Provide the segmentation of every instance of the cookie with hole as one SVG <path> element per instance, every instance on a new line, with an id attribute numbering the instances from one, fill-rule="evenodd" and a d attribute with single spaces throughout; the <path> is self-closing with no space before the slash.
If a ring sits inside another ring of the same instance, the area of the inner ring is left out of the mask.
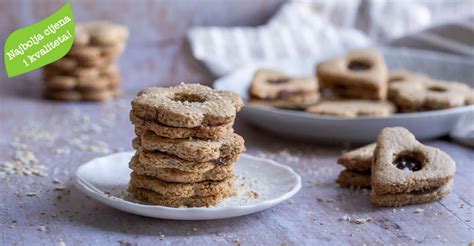
<path id="1" fill-rule="evenodd" d="M 388 73 L 388 83 L 405 82 L 416 82 L 428 80 L 431 79 L 426 74 L 413 72 L 411 71 L 400 69 L 393 69 L 395 70 L 390 70 Z"/>
<path id="2" fill-rule="evenodd" d="M 377 144 L 373 143 L 344 153 L 338 158 L 337 163 L 345 167 L 346 169 L 365 173 L 370 173 L 373 159 L 373 153 Z"/>
<path id="3" fill-rule="evenodd" d="M 170 207 L 210 207 L 216 205 L 221 202 L 223 198 L 228 196 L 231 194 L 219 194 L 208 196 L 179 197 L 170 197 L 164 196 L 160 194 L 149 189 L 139 188 L 133 185 L 129 185 L 128 191 L 131 193 L 134 198 L 138 200 L 143 201 L 149 204 L 165 206 Z"/>
<path id="4" fill-rule="evenodd" d="M 463 83 L 451 81 L 426 80 L 415 83 L 410 83 L 396 82 L 389 84 L 388 98 L 397 105 L 400 111 L 405 112 L 414 112 L 432 110 L 445 109 L 463 106 L 473 104 L 472 98 L 474 94 L 474 89 Z"/>
<path id="5" fill-rule="evenodd" d="M 387 84 L 388 72 L 382 54 L 375 50 L 369 49 L 351 51 L 348 55 L 327 60 L 320 63 L 316 69 L 316 73 L 321 85 L 322 89 L 328 89 L 334 96 L 342 98 L 380 100 L 385 100 L 387 95 Z"/>
<path id="6" fill-rule="evenodd" d="M 133 147 L 136 149 L 142 148 L 148 151 L 157 151 L 181 158 L 185 160 L 199 162 L 206 162 L 226 157 L 238 155 L 246 150 L 244 144 L 244 139 L 237 134 L 231 133 L 216 140 L 206 140 L 194 138 L 186 139 L 171 139 L 162 137 L 157 135 L 151 131 L 141 129 L 136 126 L 135 131 L 138 137 L 133 140 Z"/>
<path id="7" fill-rule="evenodd" d="M 341 187 L 348 188 L 371 188 L 371 176 L 370 172 L 360 172 L 346 169 L 346 170 L 341 171 L 341 172 L 338 176 L 336 181 Z"/>
<path id="8" fill-rule="evenodd" d="M 153 132 L 157 135 L 163 137 L 174 139 L 180 139 L 195 138 L 216 140 L 224 136 L 233 132 L 233 122 L 221 125 L 215 126 L 200 126 L 192 128 L 177 127 L 173 127 L 165 125 L 161 123 L 157 120 L 145 120 L 137 116 L 130 112 L 130 120 L 133 125 L 142 129 L 149 130 Z"/>
<path id="9" fill-rule="evenodd" d="M 135 172 L 131 173 L 130 185 L 140 188 L 151 190 L 166 197 L 193 197 L 197 196 L 201 197 L 217 195 L 230 195 L 235 193 L 234 181 L 235 177 L 229 177 L 219 181 L 204 181 L 192 183 L 181 183 L 167 182 L 151 176 L 140 175 Z"/>
<path id="10" fill-rule="evenodd" d="M 202 172 L 195 172 L 183 171 L 176 168 L 172 167 L 161 168 L 154 165 L 150 165 L 145 162 L 140 162 L 139 157 L 135 155 L 130 162 L 129 167 L 135 172 L 139 175 L 143 175 L 155 177 L 163 181 L 169 182 L 182 183 L 192 183 L 204 181 L 209 180 L 213 181 L 217 181 L 225 179 L 234 176 L 234 163 L 226 165 L 218 165 L 220 164 L 213 165 L 213 168 Z"/>
<path id="11" fill-rule="evenodd" d="M 233 92 L 222 90 L 215 90 L 203 85 L 197 84 L 186 84 L 182 83 L 176 86 L 167 88 L 156 87 L 148 88 L 140 92 L 132 101 L 132 114 L 145 120 L 157 121 L 165 125 L 175 127 L 193 128 L 203 126 L 218 126 L 228 124 L 234 121 L 236 114 L 243 106 L 243 102 L 237 94 Z"/>
<path id="12" fill-rule="evenodd" d="M 270 69 L 261 69 L 256 71 L 249 88 L 249 98 L 251 103 L 259 105 L 293 109 L 303 109 L 310 105 L 315 104 L 320 98 L 318 81 L 314 78 L 310 77 L 297 77 L 289 76 L 278 71 Z"/>
<path id="13" fill-rule="evenodd" d="M 384 128 L 377 137 L 376 147 L 374 151 L 374 156 L 371 173 L 372 197 L 377 198 L 377 197 L 393 195 L 396 197 L 403 194 L 411 196 L 422 195 L 426 197 L 438 197 L 437 195 L 433 196 L 428 196 L 429 193 L 435 193 L 443 189 L 453 178 L 456 168 L 455 163 L 449 155 L 439 149 L 421 144 L 415 138 L 407 129 L 400 127 L 395 127 L 391 128 Z M 427 201 L 421 198 L 419 201 Z M 418 201 L 414 198 L 413 201 Z"/>

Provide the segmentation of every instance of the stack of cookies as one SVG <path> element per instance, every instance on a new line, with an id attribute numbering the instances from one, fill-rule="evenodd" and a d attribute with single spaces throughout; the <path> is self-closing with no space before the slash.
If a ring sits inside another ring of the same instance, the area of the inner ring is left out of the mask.
<path id="1" fill-rule="evenodd" d="M 129 190 L 135 198 L 151 204 L 174 207 L 185 206 L 189 207 L 212 206 L 218 204 L 223 198 L 235 194 L 234 179 L 234 166 L 240 155 L 245 150 L 243 138 L 233 132 L 233 124 L 237 113 L 243 107 L 243 103 L 239 96 L 233 92 L 216 90 L 197 84 L 182 84 L 169 88 L 148 88 L 139 93 L 132 103 L 132 109 L 130 113 L 130 119 L 135 128 L 136 137 L 133 141 L 133 146 L 137 151 L 130 163 L 132 171 Z"/>
<path id="2" fill-rule="evenodd" d="M 93 101 L 103 101 L 117 96 L 120 92 L 120 85 L 121 77 L 116 62 L 125 49 L 129 33 L 125 26 L 103 21 L 83 23 L 76 26 L 76 34 L 73 46 L 67 55 L 61 59 L 44 67 L 43 74 L 45 82 L 44 96 L 49 99 L 67 101 L 78 101 L 82 100 Z"/>
<path id="3" fill-rule="evenodd" d="M 455 171 L 455 162 L 444 152 L 436 148 L 426 146 L 417 141 L 409 131 L 402 127 L 384 128 L 378 136 L 376 143 L 371 144 L 344 154 L 339 158 L 338 163 L 346 167 L 340 174 L 337 181 L 342 187 L 355 187 L 372 188 L 371 199 L 372 203 L 378 206 L 398 206 L 428 202 L 440 199 L 448 195 L 451 190 L 452 182 Z"/>

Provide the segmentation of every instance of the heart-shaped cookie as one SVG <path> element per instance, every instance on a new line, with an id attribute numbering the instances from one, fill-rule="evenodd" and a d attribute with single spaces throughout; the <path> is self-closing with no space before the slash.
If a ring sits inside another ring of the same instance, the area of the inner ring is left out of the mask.
<path id="1" fill-rule="evenodd" d="M 372 192 L 378 195 L 387 194 L 414 193 L 425 193 L 436 189 L 448 183 L 452 178 L 455 172 L 455 162 L 444 152 L 437 148 L 426 146 L 417 141 L 414 136 L 407 129 L 398 127 L 392 128 L 384 128 L 378 136 L 376 148 L 374 152 L 374 158 L 372 166 Z"/>
<path id="2" fill-rule="evenodd" d="M 322 86 L 320 87 L 329 89 L 334 96 L 345 98 L 385 100 L 387 92 L 387 69 L 382 55 L 377 51 L 369 49 L 364 49 L 351 52 L 347 56 L 331 59 L 321 63 L 317 67 L 317 75 Z"/>

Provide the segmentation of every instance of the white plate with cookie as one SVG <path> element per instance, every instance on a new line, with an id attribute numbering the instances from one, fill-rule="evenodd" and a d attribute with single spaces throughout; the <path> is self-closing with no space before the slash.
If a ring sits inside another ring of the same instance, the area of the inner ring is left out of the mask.
<path id="1" fill-rule="evenodd" d="M 131 169 L 127 166 L 135 152 L 122 152 L 94 159 L 80 166 L 77 170 L 75 176 L 75 184 L 77 188 L 89 196 L 107 205 L 123 211 L 144 216 L 166 219 L 183 220 L 207 220 L 229 218 L 245 215 L 261 211 L 276 205 L 288 199 L 297 193 L 301 188 L 301 177 L 290 168 L 273 161 L 242 154 L 235 166 L 237 194 L 226 198 L 214 207 L 174 208 L 147 204 L 133 198 L 127 190 L 130 178 Z"/>
<path id="2" fill-rule="evenodd" d="M 263 68 L 275 69 L 291 76 L 314 76 L 317 60 L 308 58 L 307 60 L 294 62 L 268 63 L 251 64 L 215 81 L 214 88 L 230 90 L 238 93 L 246 103 L 240 115 L 251 123 L 259 127 L 281 136 L 303 140 L 330 143 L 350 142 L 355 143 L 368 143 L 373 141 L 382 128 L 394 126 L 402 126 L 411 131 L 420 140 L 436 138 L 449 134 L 460 120 L 467 117 L 471 117 L 474 113 L 474 105 L 459 107 L 448 109 L 409 113 L 398 113 L 387 116 L 360 116 L 352 118 L 345 118 L 333 116 L 311 114 L 303 111 L 290 110 L 252 104 L 248 102 L 248 88 L 256 71 Z M 453 55 L 407 48 L 384 48 L 380 49 L 384 55 L 385 61 L 389 69 L 402 69 L 425 74 L 434 79 L 463 82 L 474 87 L 474 62 L 466 58 Z"/>

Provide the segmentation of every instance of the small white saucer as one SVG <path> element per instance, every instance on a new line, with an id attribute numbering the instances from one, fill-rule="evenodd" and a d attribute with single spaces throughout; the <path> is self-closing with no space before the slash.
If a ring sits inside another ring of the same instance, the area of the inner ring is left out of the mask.
<path id="1" fill-rule="evenodd" d="M 270 160 L 258 158 L 248 155 L 242 154 L 236 166 L 237 180 L 236 178 L 237 195 L 225 199 L 215 207 L 185 208 L 173 208 L 161 206 L 147 205 L 132 198 L 127 191 L 131 171 L 127 166 L 134 152 L 122 152 L 94 159 L 80 166 L 77 170 L 75 176 L 75 184 L 77 188 L 89 196 L 105 204 L 120 210 L 140 215 L 164 219 L 187 220 L 205 220 L 229 218 L 258 212 L 276 205 L 288 199 L 297 193 L 301 187 L 301 177 L 290 168 Z"/>

